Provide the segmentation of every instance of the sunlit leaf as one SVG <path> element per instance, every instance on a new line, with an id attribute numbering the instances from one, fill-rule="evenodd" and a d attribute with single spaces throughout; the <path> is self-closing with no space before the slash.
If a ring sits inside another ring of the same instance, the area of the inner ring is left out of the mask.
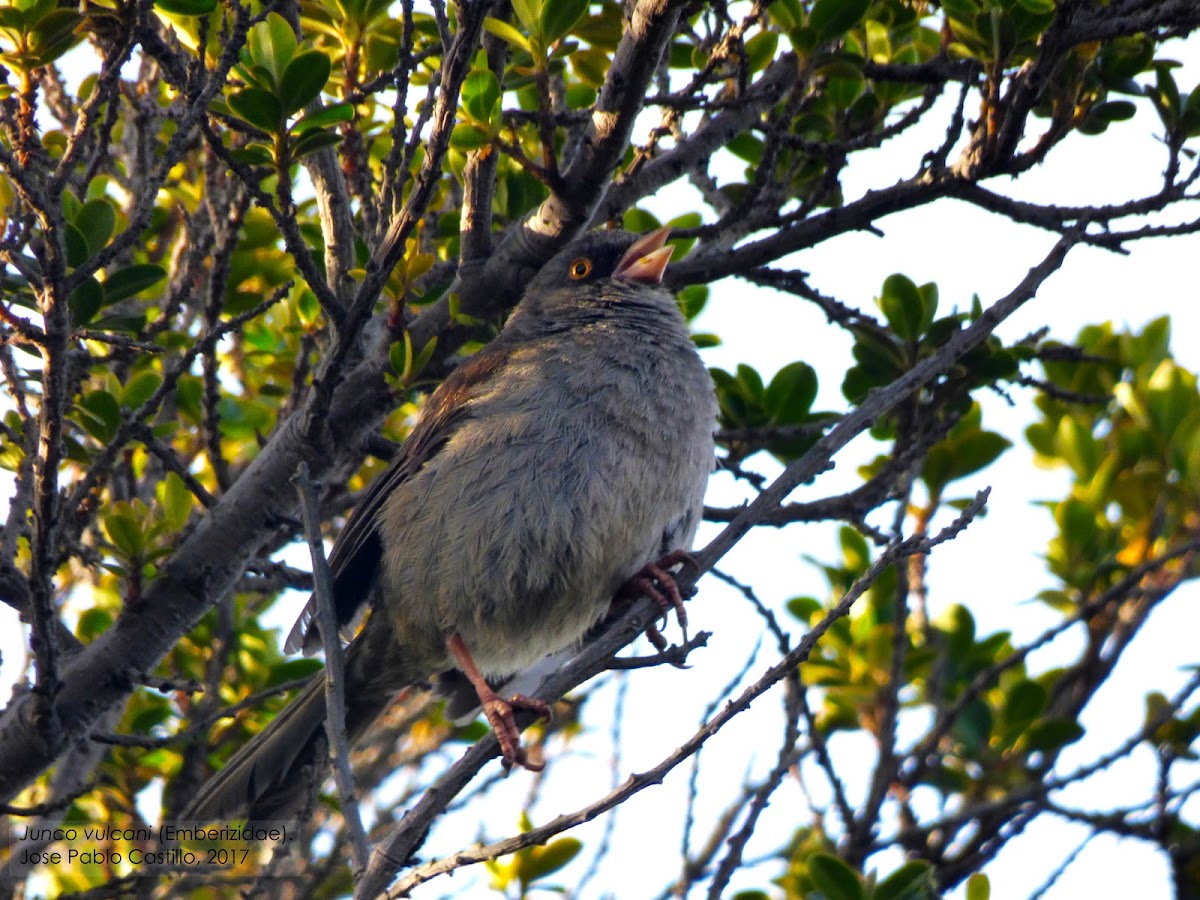
<path id="1" fill-rule="evenodd" d="M 532 55 L 532 47 L 525 35 L 508 23 L 488 16 L 484 21 L 483 26 L 485 30 L 514 46 Z"/>
<path id="2" fill-rule="evenodd" d="M 311 50 L 296 54 L 287 65 L 280 79 L 278 97 L 282 105 L 284 115 L 289 116 L 320 96 L 321 92 L 329 78 L 331 70 L 331 62 L 328 55 L 318 50 Z"/>
<path id="3" fill-rule="evenodd" d="M 275 84 L 279 85 L 285 70 L 295 54 L 297 43 L 295 35 L 290 24 L 279 13 L 271 12 L 264 21 L 257 24 L 250 30 L 248 45 L 250 56 L 254 63 L 263 67 L 271 74 Z"/>
<path id="4" fill-rule="evenodd" d="M 217 8 L 217 0 L 155 0 L 154 6 L 168 13 L 183 16 L 200 16 L 207 15 Z"/>

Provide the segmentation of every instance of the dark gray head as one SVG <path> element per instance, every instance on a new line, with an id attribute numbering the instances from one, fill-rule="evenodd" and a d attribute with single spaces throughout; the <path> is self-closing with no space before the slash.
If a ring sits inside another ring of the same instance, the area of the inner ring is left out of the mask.
<path id="1" fill-rule="evenodd" d="M 661 228 L 643 235 L 620 231 L 598 231 L 587 233 L 566 246 L 547 263 L 529 284 L 509 323 L 509 329 L 533 324 L 530 319 L 567 324 L 581 320 L 593 320 L 604 308 L 627 307 L 632 313 L 639 309 L 675 313 L 674 297 L 660 285 L 672 248 L 666 244 L 670 228 Z"/>

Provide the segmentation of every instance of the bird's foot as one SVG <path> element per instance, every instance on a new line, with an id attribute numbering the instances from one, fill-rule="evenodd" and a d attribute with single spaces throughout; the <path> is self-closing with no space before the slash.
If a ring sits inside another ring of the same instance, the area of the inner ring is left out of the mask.
<path id="1" fill-rule="evenodd" d="M 518 765 L 530 771 L 541 771 L 544 767 L 543 763 L 531 761 L 520 740 L 520 730 L 515 722 L 514 707 L 533 711 L 540 718 L 551 719 L 552 713 L 550 705 L 544 701 L 519 694 L 515 694 L 507 701 L 492 692 L 489 698 L 481 698 L 483 711 L 500 745 L 506 770 Z"/>
<path id="2" fill-rule="evenodd" d="M 687 617 L 682 596 L 670 569 L 682 563 L 695 566 L 695 559 L 686 551 L 678 550 L 668 554 L 658 561 L 647 564 L 629 579 L 619 592 L 621 598 L 628 600 L 644 595 L 650 596 L 658 606 L 665 625 L 669 619 L 670 613 L 674 611 L 685 641 L 687 640 Z M 646 627 L 647 637 L 659 652 L 666 650 L 668 643 L 657 624 L 653 622 Z"/>
<path id="3" fill-rule="evenodd" d="M 485 715 L 499 743 L 506 770 L 518 765 L 531 771 L 542 771 L 544 764 L 530 761 L 520 739 L 520 732 L 514 716 L 514 707 L 535 712 L 541 718 L 551 718 L 551 708 L 545 701 L 516 694 L 507 701 L 498 696 L 479 669 L 461 636 L 455 632 L 446 637 L 446 646 L 461 671 L 474 687 Z"/>

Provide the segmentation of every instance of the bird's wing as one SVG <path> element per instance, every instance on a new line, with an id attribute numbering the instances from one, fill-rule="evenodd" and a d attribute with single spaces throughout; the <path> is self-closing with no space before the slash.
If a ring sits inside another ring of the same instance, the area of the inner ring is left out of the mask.
<path id="1" fill-rule="evenodd" d="M 387 468 L 373 483 L 354 510 L 331 550 L 329 562 L 334 582 L 334 608 L 343 637 L 350 638 L 366 612 L 366 603 L 383 551 L 378 529 L 379 511 L 397 487 L 409 479 L 444 446 L 464 420 L 470 416 L 470 400 L 506 362 L 511 352 L 502 342 L 493 341 L 454 370 L 430 397 L 416 425 Z M 320 649 L 320 635 L 313 625 L 317 612 L 316 595 L 309 600 L 292 629 L 285 644 L 286 652 L 302 649 L 308 654 Z"/>

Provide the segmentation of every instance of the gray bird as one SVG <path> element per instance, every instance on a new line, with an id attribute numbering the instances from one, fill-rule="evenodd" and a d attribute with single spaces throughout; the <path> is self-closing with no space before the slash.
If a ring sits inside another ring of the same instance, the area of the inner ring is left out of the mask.
<path id="1" fill-rule="evenodd" d="M 640 237 L 619 231 L 592 232 L 569 244 L 538 272 L 499 335 L 455 370 L 430 397 L 406 443 L 351 516 L 330 553 L 336 613 L 344 631 L 353 628 L 364 607 L 370 612 L 345 653 L 347 732 L 353 744 L 402 688 L 440 678 L 451 685 L 469 682 L 499 740 L 507 764 L 538 768 L 526 758 L 513 717 L 513 705 L 547 713 L 546 704 L 519 696 L 501 700 L 493 686 L 574 645 L 605 615 L 623 585 L 663 576 L 655 563 L 690 548 L 699 522 L 706 483 L 714 464 L 716 409 L 713 388 L 673 297 L 660 283 L 671 252 L 665 228 Z M 319 674 L 281 714 L 203 787 L 182 818 L 211 821 L 241 815 L 264 819 L 295 811 L 326 765 L 324 680 Z M 291 633 L 287 648 L 318 649 L 313 599 Z"/>

